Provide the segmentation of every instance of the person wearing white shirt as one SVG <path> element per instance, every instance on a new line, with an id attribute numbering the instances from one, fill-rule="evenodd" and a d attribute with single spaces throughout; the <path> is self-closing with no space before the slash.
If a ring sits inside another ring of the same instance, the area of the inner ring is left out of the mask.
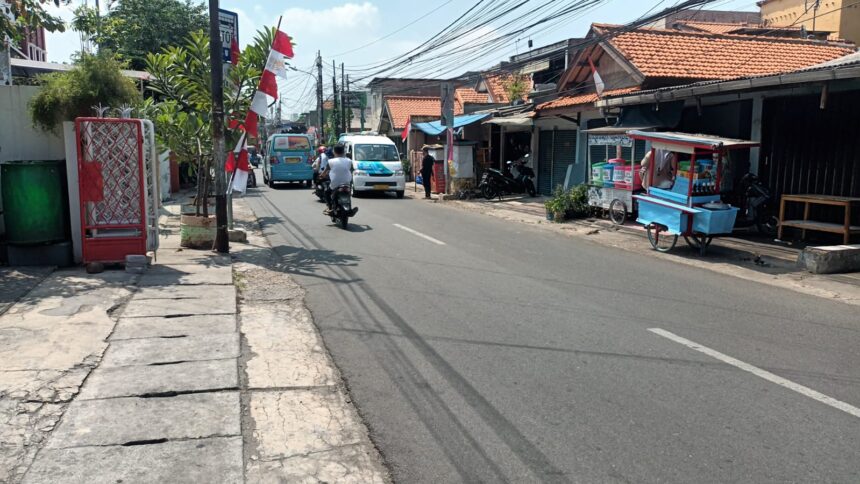
<path id="1" fill-rule="evenodd" d="M 327 161 L 326 170 L 322 173 L 329 176 L 330 184 L 326 194 L 326 201 L 330 211 L 332 207 L 332 191 L 343 185 L 350 185 L 352 182 L 352 160 L 345 157 L 345 148 L 342 143 L 338 143 L 333 150 L 335 157 Z"/>

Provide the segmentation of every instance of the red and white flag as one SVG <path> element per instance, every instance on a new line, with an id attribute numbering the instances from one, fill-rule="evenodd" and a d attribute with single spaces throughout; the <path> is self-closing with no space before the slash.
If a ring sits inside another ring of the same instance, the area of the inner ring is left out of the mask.
<path id="1" fill-rule="evenodd" d="M 605 84 L 598 72 L 593 62 L 589 56 L 588 61 L 592 71 L 595 85 L 598 97 L 602 97 L 602 95 L 605 89 Z"/>
<path id="2" fill-rule="evenodd" d="M 270 104 L 278 99 L 278 92 L 276 76 L 286 78 L 286 66 L 284 58 L 293 58 L 294 54 L 290 37 L 285 33 L 278 30 L 275 35 L 265 68 L 261 77 L 259 87 L 252 100 L 250 110 L 260 116 L 266 116 L 269 104 Z"/>
<path id="3" fill-rule="evenodd" d="M 411 116 L 408 120 L 406 125 L 401 134 L 401 137 L 402 141 L 406 141 L 411 130 Z"/>
<path id="4" fill-rule="evenodd" d="M 233 151 L 229 153 L 225 164 L 225 168 L 228 173 L 233 173 L 231 185 L 228 190 L 242 193 L 246 192 L 247 182 L 251 168 L 249 162 L 249 154 L 247 150 L 247 135 L 243 134 L 237 144 Z"/>

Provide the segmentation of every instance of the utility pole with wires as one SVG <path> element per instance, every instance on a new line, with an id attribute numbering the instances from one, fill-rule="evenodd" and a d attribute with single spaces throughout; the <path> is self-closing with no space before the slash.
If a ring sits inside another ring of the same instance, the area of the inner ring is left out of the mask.
<path id="1" fill-rule="evenodd" d="M 338 131 L 340 124 L 340 108 L 338 102 L 337 74 L 335 61 L 332 59 L 332 72 L 333 94 L 333 110 L 332 129 L 336 131 L 333 134 L 333 139 L 336 140 L 340 137 Z"/>
<path id="2" fill-rule="evenodd" d="M 346 133 L 348 130 L 347 126 L 346 107 L 346 91 L 345 74 L 344 63 L 341 63 L 341 124 L 341 128 L 340 133 Z"/>
<path id="3" fill-rule="evenodd" d="M 351 91 L 350 86 L 349 75 L 346 75 L 345 82 L 345 97 L 346 101 L 345 108 L 345 118 L 346 132 L 349 132 L 351 128 L 353 111 L 352 112 L 353 104 L 353 100 Z"/>
<path id="4" fill-rule="evenodd" d="M 323 105 L 324 101 L 323 96 L 323 71 L 322 60 L 320 51 L 318 51 L 317 60 L 317 106 L 319 130 L 319 138 L 321 143 L 324 143 L 325 135 L 324 107 Z"/>
<path id="5" fill-rule="evenodd" d="M 215 176 L 216 233 L 214 249 L 220 253 L 229 253 L 229 246 L 227 211 L 227 189 L 225 169 L 226 153 L 224 121 L 223 90 L 222 47 L 220 39 L 219 4 L 218 0 L 209 0 L 209 22 L 210 48 L 212 112 L 212 125 L 214 168 Z"/>

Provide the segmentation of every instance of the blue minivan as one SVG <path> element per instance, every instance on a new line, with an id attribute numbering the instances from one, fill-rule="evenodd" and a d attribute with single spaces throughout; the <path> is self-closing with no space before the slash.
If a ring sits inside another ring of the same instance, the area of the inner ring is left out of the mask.
<path id="1" fill-rule="evenodd" d="M 312 165 L 314 156 L 311 138 L 307 135 L 297 134 L 274 134 L 269 137 L 266 147 L 266 154 L 263 158 L 263 180 L 270 187 L 274 187 L 275 182 L 303 182 L 310 188 L 313 178 L 313 170 Z"/>

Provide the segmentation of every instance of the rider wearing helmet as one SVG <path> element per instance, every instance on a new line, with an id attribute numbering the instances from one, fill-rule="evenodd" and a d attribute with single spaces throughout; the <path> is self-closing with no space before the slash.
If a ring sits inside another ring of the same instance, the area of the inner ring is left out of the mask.
<path id="1" fill-rule="evenodd" d="M 312 165 L 314 172 L 314 183 L 317 184 L 320 178 L 320 174 L 324 172 L 327 167 L 328 161 L 328 157 L 326 154 L 326 148 L 323 144 L 317 149 L 318 155 Z"/>
<path id="2" fill-rule="evenodd" d="M 322 176 L 328 176 L 330 180 L 330 185 L 326 192 L 326 200 L 328 208 L 325 213 L 327 214 L 332 208 L 332 192 L 339 187 L 345 185 L 350 185 L 352 182 L 352 160 L 345 156 L 345 146 L 341 143 L 337 143 L 333 150 L 335 157 L 327 161 L 326 170 L 322 172 Z"/>

